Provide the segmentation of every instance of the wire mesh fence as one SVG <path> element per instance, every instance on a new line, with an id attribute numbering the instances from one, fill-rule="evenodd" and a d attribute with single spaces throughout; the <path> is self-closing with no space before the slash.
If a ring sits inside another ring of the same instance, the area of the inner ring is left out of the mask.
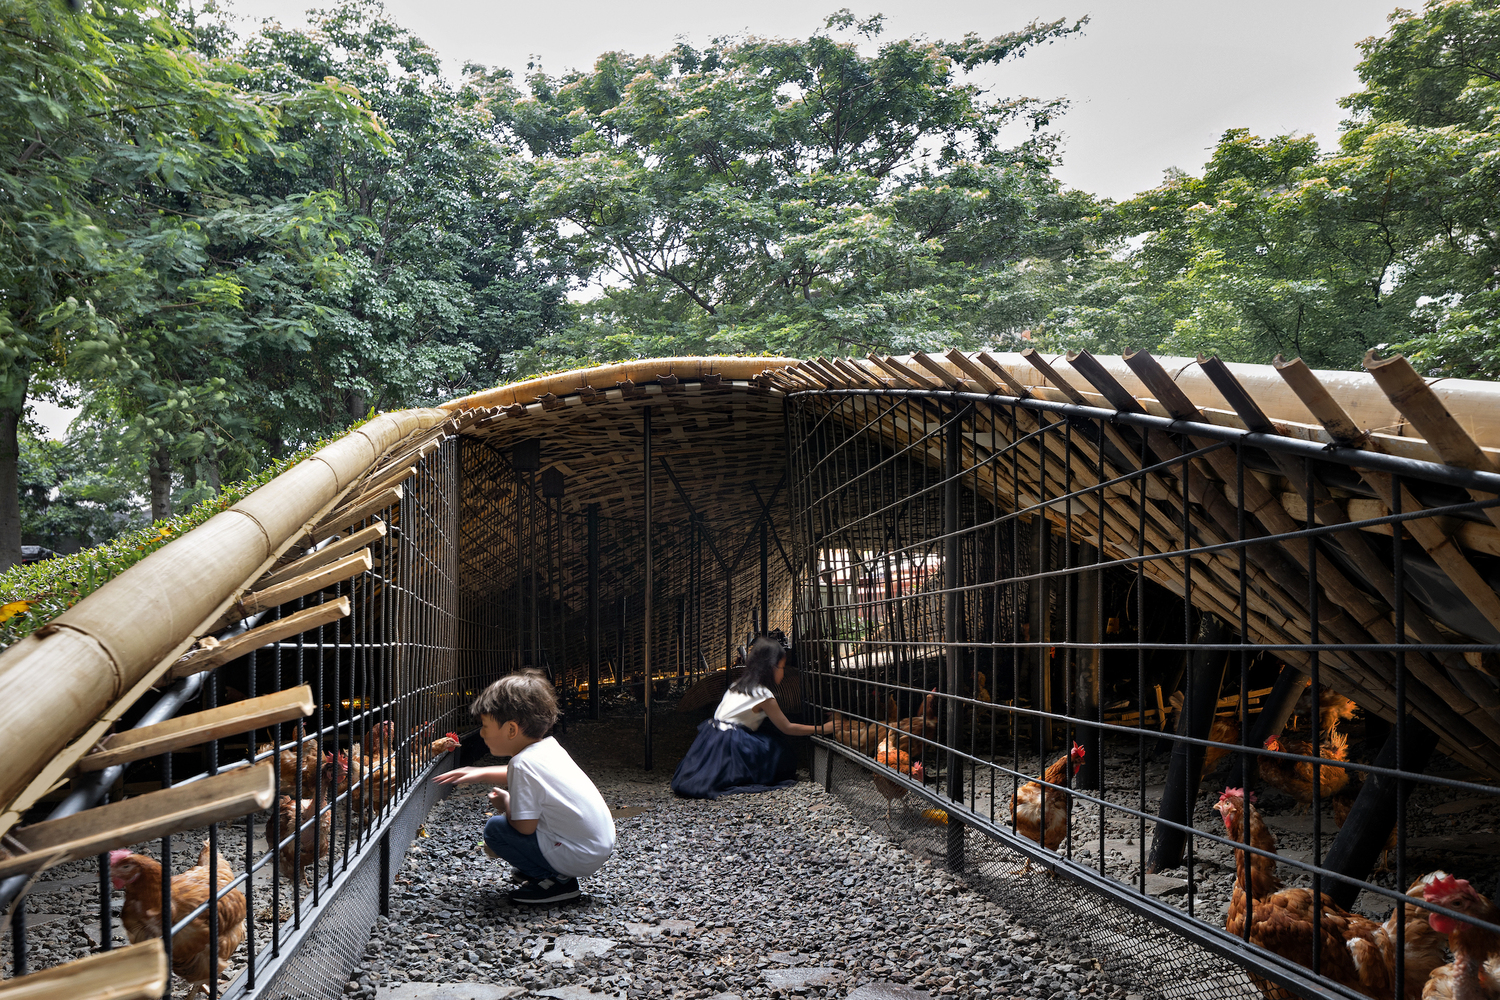
<path id="1" fill-rule="evenodd" d="M 459 745 L 444 734 L 469 727 L 467 700 L 480 664 L 459 655 L 459 637 L 477 625 L 462 616 L 458 574 L 461 479 L 457 441 L 451 440 L 421 456 L 396 501 L 315 544 L 325 548 L 364 532 L 369 538 L 369 569 L 242 621 L 219 633 L 221 640 L 326 603 L 348 602 L 348 614 L 208 670 L 179 679 L 154 699 L 146 697 L 121 720 L 120 729 L 169 717 L 179 710 L 213 710 L 273 692 L 305 690 L 313 709 L 308 718 L 231 735 L 113 769 L 100 802 L 191 783 L 269 761 L 274 775 L 274 803 L 269 811 L 46 869 L 33 883 L 22 876 L 0 886 L 10 907 L 10 929 L 0 953 L 12 976 L 147 938 L 163 939 L 177 983 L 195 984 L 211 998 L 258 995 L 321 996 L 357 958 L 378 905 L 385 833 L 433 762 Z M 285 961 L 306 940 L 315 921 L 322 929 L 317 989 L 300 987 L 280 972 Z M 333 890 L 348 880 L 358 883 L 329 916 Z"/>
<path id="2" fill-rule="evenodd" d="M 1407 461 L 1370 472 L 1266 434 L 1067 404 L 953 392 L 850 389 L 793 393 L 787 399 L 799 630 L 810 698 L 836 715 L 835 741 L 874 822 L 921 842 L 951 865 L 982 877 L 1044 923 L 1066 893 L 1069 917 L 1081 912 L 1095 937 L 1150 943 L 1157 967 L 1217 968 L 1220 973 L 1150 990 L 1165 995 L 1239 995 L 1248 979 L 1207 952 L 1241 963 L 1265 991 L 1334 996 L 1419 996 L 1428 977 L 1449 975 L 1444 936 L 1399 903 L 1410 886 L 1429 914 L 1465 910 L 1465 896 L 1413 883 L 1451 872 L 1486 893 L 1497 885 L 1496 688 L 1492 665 L 1500 635 L 1482 613 L 1485 597 L 1458 589 L 1438 547 L 1419 544 L 1441 523 L 1444 537 L 1489 535 L 1494 494 L 1455 479 L 1451 468 Z M 1487 541 L 1461 555 L 1486 580 L 1496 567 Z M 1084 895 L 1036 880 L 1037 866 L 1063 873 Z"/>

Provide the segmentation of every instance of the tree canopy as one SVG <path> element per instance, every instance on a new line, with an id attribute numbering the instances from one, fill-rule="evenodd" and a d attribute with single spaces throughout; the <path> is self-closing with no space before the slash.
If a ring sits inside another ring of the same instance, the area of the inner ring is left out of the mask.
<path id="1" fill-rule="evenodd" d="M 445 77 L 438 55 L 369 0 L 342 0 L 297 30 L 270 21 L 242 34 L 214 3 L 86 3 L 76 13 L 54 0 L 0 0 L 0 290 L 0 568 L 17 558 L 21 534 L 85 543 L 212 499 L 226 479 L 242 477 L 376 410 L 428 403 L 540 371 L 655 354 L 896 352 L 940 347 L 1136 349 L 1264 362 L 1279 352 L 1325 367 L 1354 368 L 1370 347 L 1401 348 L 1431 374 L 1500 377 L 1497 111 L 1500 107 L 1500 0 L 1439 0 L 1392 15 L 1388 32 L 1363 43 L 1340 141 L 1326 150 L 1308 136 L 1226 132 L 1198 172 L 1168 169 L 1161 185 L 1117 204 L 1059 184 L 1061 100 L 989 94 L 973 72 L 1076 37 L 1088 19 L 1035 22 L 994 38 L 887 38 L 882 18 L 837 11 L 809 38 L 726 37 L 646 55 L 607 51 L 590 68 L 556 74 L 472 65 Z M 30 399 L 83 405 L 71 440 L 47 443 L 25 426 Z"/>

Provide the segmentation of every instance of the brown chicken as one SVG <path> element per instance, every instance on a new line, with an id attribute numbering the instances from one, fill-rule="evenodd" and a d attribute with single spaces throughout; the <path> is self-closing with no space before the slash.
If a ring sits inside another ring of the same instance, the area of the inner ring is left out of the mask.
<path id="1" fill-rule="evenodd" d="M 1019 787 L 1011 802 L 1011 817 L 1017 833 L 1051 850 L 1058 846 L 1067 833 L 1072 796 L 1061 788 L 1044 788 L 1039 782 L 1033 781 Z M 1063 785 L 1069 764 L 1074 776 L 1082 766 L 1086 750 L 1075 742 L 1069 752 L 1061 756 L 1046 769 L 1042 778 L 1050 785 Z M 1030 861 L 1029 857 L 1021 872 L 1029 869 Z"/>
<path id="2" fill-rule="evenodd" d="M 1206 747 L 1201 772 L 1206 775 L 1213 771 L 1221 760 L 1233 751 L 1240 738 L 1240 727 L 1238 718 L 1233 716 L 1216 716 L 1208 735 L 1208 740 L 1225 745 Z"/>
<path id="3" fill-rule="evenodd" d="M 364 753 L 359 743 L 354 744 L 349 755 L 347 784 L 354 814 L 361 817 L 365 816 L 367 801 L 370 816 L 379 816 L 395 784 L 395 760 L 393 752 L 394 723 L 387 719 L 370 730 L 368 737 L 369 751 Z"/>
<path id="4" fill-rule="evenodd" d="M 307 878 L 304 869 L 314 864 L 314 859 L 329 863 L 334 856 L 333 833 L 334 814 L 342 813 L 331 806 L 339 781 L 347 775 L 347 764 L 342 754 L 336 757 L 325 757 L 320 769 L 321 795 L 298 801 L 285 794 L 279 798 L 277 817 L 266 821 L 265 836 L 268 843 L 280 843 L 281 874 L 288 879 Z M 316 824 L 309 822 L 317 811 Z"/>
<path id="5" fill-rule="evenodd" d="M 189 997 L 207 991 L 210 978 L 218 978 L 245 937 L 246 904 L 242 891 L 238 889 L 223 893 L 218 899 L 218 961 L 213 963 L 209 951 L 210 928 L 207 910 L 172 937 L 172 971 L 190 983 Z M 155 859 L 121 849 L 109 852 L 112 885 L 126 893 L 119 917 L 131 944 L 162 936 L 161 904 L 162 894 L 162 867 Z M 206 840 L 195 867 L 171 878 L 171 919 L 173 924 L 210 899 L 209 844 Z M 221 854 L 217 858 L 217 883 L 220 892 L 236 878 L 235 874 Z"/>
<path id="6" fill-rule="evenodd" d="M 1399 921 L 1404 920 L 1403 942 L 1403 1000 L 1421 1000 L 1425 985 L 1433 971 L 1446 962 L 1446 938 L 1430 925 L 1430 912 L 1416 904 L 1406 903 L 1399 907 L 1393 907 L 1391 914 L 1381 926 L 1382 932 L 1377 941 L 1384 960 L 1394 977 Z M 1448 877 L 1446 872 L 1436 871 L 1419 878 L 1408 888 L 1408 895 L 1422 898 L 1429 883 Z"/>
<path id="7" fill-rule="evenodd" d="M 897 737 L 898 748 L 908 753 L 920 753 L 925 743 L 933 741 L 936 737 L 938 725 L 937 690 L 935 687 L 924 699 L 921 714 L 896 721 L 894 726 L 903 734 Z"/>
<path id="8" fill-rule="evenodd" d="M 1305 807 L 1313 802 L 1313 763 L 1264 757 L 1259 762 L 1260 776 L 1266 784 L 1289 795 Z M 1335 764 L 1318 765 L 1318 793 L 1320 798 L 1327 799 L 1342 790 L 1349 782 L 1349 770 Z M 1326 735 L 1319 748 L 1319 756 L 1326 761 L 1347 761 L 1347 739 L 1342 733 L 1334 732 Z M 1313 747 L 1310 743 L 1282 736 L 1272 736 L 1265 739 L 1265 748 L 1272 751 L 1313 756 Z"/>
<path id="9" fill-rule="evenodd" d="M 913 761 L 908 754 L 897 748 L 892 748 L 889 741 L 884 741 L 879 744 L 875 758 L 880 763 L 919 782 L 924 780 L 923 766 L 920 761 Z M 906 787 L 876 773 L 872 777 L 876 788 L 887 801 L 886 821 L 889 827 L 891 805 L 895 800 L 904 798 L 909 792 Z"/>
<path id="10" fill-rule="evenodd" d="M 318 755 L 315 737 L 306 737 L 303 723 L 299 720 L 295 738 L 300 741 L 301 755 L 302 793 L 306 794 L 310 792 L 316 779 L 318 767 Z M 282 789 L 288 794 L 295 794 L 298 766 L 298 748 L 294 746 L 277 754 L 278 769 Z M 256 751 L 257 757 L 262 757 L 275 751 L 276 745 L 273 741 L 259 744 Z"/>
<path id="11" fill-rule="evenodd" d="M 1453 963 L 1434 969 L 1421 994 L 1423 1000 L 1494 1000 L 1500 996 L 1500 935 L 1463 920 L 1438 913 L 1429 913 L 1428 920 L 1433 930 L 1447 936 L 1447 944 L 1453 955 Z M 1427 902 L 1446 907 L 1491 924 L 1500 923 L 1500 910 L 1488 899 L 1473 889 L 1469 882 L 1445 874 L 1425 885 L 1424 897 Z"/>
<path id="12" fill-rule="evenodd" d="M 427 740 L 420 731 L 424 726 L 414 731 L 413 752 L 413 771 L 424 766 L 437 757 L 456 749 L 462 744 L 456 733 L 450 732 L 434 740 Z"/>
<path id="13" fill-rule="evenodd" d="M 1247 866 L 1244 850 L 1236 850 L 1236 877 L 1225 929 L 1239 938 L 1244 935 L 1248 915 L 1250 942 L 1310 969 L 1316 946 L 1321 975 L 1379 1000 L 1390 996 L 1391 974 L 1381 951 L 1382 926 L 1361 916 L 1347 912 L 1322 895 L 1319 925 L 1313 926 L 1313 893 L 1303 888 L 1282 889 L 1272 869 L 1268 875 L 1264 863 L 1272 859 L 1257 858 Z M 1251 844 L 1268 851 L 1275 851 L 1275 837 L 1264 827 L 1252 802 L 1248 804 L 1242 789 L 1225 789 L 1217 805 L 1230 840 L 1242 841 L 1246 815 L 1250 816 Z M 1259 977 L 1251 977 L 1266 996 L 1284 996 L 1286 992 Z M 1248 866 L 1252 890 L 1247 892 L 1244 880 Z"/>

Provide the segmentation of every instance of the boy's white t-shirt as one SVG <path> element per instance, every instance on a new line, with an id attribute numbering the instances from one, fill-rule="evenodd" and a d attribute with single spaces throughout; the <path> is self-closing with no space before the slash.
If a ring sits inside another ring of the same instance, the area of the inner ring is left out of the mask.
<path id="1" fill-rule="evenodd" d="M 613 852 L 616 836 L 612 815 L 598 789 L 555 738 L 547 737 L 513 755 L 508 766 L 507 784 L 510 795 L 508 816 L 512 820 L 539 820 L 536 831 L 539 847 L 549 866 L 561 875 L 577 877 L 590 875 L 600 869 Z"/>
<path id="2" fill-rule="evenodd" d="M 758 687 L 748 692 L 741 692 L 733 690 L 727 690 L 714 714 L 715 720 L 739 725 L 748 730 L 755 731 L 767 717 L 766 713 L 754 707 L 774 697 L 774 693 L 765 687 Z"/>

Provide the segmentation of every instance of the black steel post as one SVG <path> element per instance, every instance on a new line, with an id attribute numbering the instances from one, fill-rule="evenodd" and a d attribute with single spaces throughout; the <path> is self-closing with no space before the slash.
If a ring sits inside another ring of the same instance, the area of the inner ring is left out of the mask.
<path id="1" fill-rule="evenodd" d="M 595 503 L 587 505 L 587 616 L 589 632 L 589 719 L 596 720 L 600 719 L 601 653 L 601 632 L 599 582 L 600 559 L 599 536 L 599 504 Z"/>
<path id="2" fill-rule="evenodd" d="M 676 651 L 677 683 L 680 690 L 684 682 L 686 670 L 687 607 L 687 598 L 680 595 L 677 599 L 676 634 Z"/>
<path id="3" fill-rule="evenodd" d="M 760 631 L 764 633 L 771 630 L 769 610 L 768 563 L 768 521 L 763 513 L 760 523 L 759 539 L 760 559 L 760 589 L 759 593 L 760 607 Z"/>
<path id="4" fill-rule="evenodd" d="M 1034 519 L 1035 543 L 1035 563 L 1032 572 L 1040 577 L 1031 584 L 1031 604 L 1029 617 L 1031 642 L 1043 643 L 1034 650 L 1031 684 L 1033 708 L 1050 713 L 1053 708 L 1052 701 L 1051 664 L 1047 646 L 1050 629 L 1049 596 L 1049 578 L 1040 575 L 1049 571 L 1051 539 L 1051 526 L 1046 517 L 1041 513 Z M 1053 728 L 1050 717 L 1033 718 L 1033 740 L 1039 753 L 1045 756 L 1052 746 Z"/>
<path id="5" fill-rule="evenodd" d="M 1379 774 L 1368 774 L 1364 781 L 1347 818 L 1325 855 L 1323 868 L 1356 879 L 1366 879 L 1386 847 L 1397 817 L 1417 783 Z M 1373 763 L 1378 768 L 1423 773 L 1437 747 L 1438 735 L 1409 717 L 1405 723 L 1404 752 L 1398 751 L 1397 728 L 1393 728 Z M 1324 879 L 1322 888 L 1340 907 L 1352 907 L 1361 887 L 1336 879 Z"/>
<path id="6" fill-rule="evenodd" d="M 1080 643 L 1101 643 L 1103 634 L 1100 595 L 1100 571 L 1095 571 L 1078 574 L 1076 587 L 1075 640 Z M 1075 707 L 1072 713 L 1076 719 L 1095 719 L 1098 714 L 1102 651 L 1097 649 L 1080 649 L 1075 651 Z M 1101 765 L 1103 744 L 1100 730 L 1079 724 L 1077 740 L 1086 748 L 1084 762 L 1074 782 L 1076 788 L 1103 789 L 1103 771 Z M 1099 550 L 1087 543 L 1079 543 L 1077 565 L 1098 564 Z"/>
<path id="7" fill-rule="evenodd" d="M 651 426 L 651 407 L 643 408 L 643 494 L 644 591 L 642 660 L 643 670 L 643 689 L 642 698 L 644 714 L 644 770 L 653 770 L 652 745 L 652 641 L 654 574 L 653 557 Z"/>
<path id="8" fill-rule="evenodd" d="M 972 408 L 954 414 L 945 432 L 944 545 L 943 572 L 944 602 L 944 629 L 946 669 L 946 727 L 945 740 L 948 747 L 946 792 L 950 802 L 961 803 L 964 797 L 962 759 L 958 751 L 961 704 L 958 697 L 962 689 L 962 651 L 960 645 L 960 618 L 963 596 L 959 591 L 961 585 L 959 533 L 961 526 L 960 472 L 962 463 L 962 427 L 965 416 Z M 950 871 L 962 871 L 964 866 L 964 826 L 957 820 L 955 812 L 950 812 L 947 828 L 946 860 Z M 920 749 L 913 744 L 913 755 Z"/>
<path id="9" fill-rule="evenodd" d="M 1191 652 L 1188 668 L 1191 672 L 1190 699 L 1185 701 L 1178 720 L 1177 735 L 1206 740 L 1211 728 L 1228 658 L 1225 651 L 1196 649 Z M 1197 798 L 1205 747 L 1173 740 L 1173 748 L 1158 814 L 1163 821 L 1185 825 L 1191 823 L 1192 807 Z M 1153 873 L 1177 867 L 1182 861 L 1186 838 L 1182 830 L 1158 824 L 1154 830 L 1147 871 Z M 1204 614 L 1199 623 L 1197 642 L 1204 645 L 1225 643 L 1227 629 L 1214 615 Z"/>

